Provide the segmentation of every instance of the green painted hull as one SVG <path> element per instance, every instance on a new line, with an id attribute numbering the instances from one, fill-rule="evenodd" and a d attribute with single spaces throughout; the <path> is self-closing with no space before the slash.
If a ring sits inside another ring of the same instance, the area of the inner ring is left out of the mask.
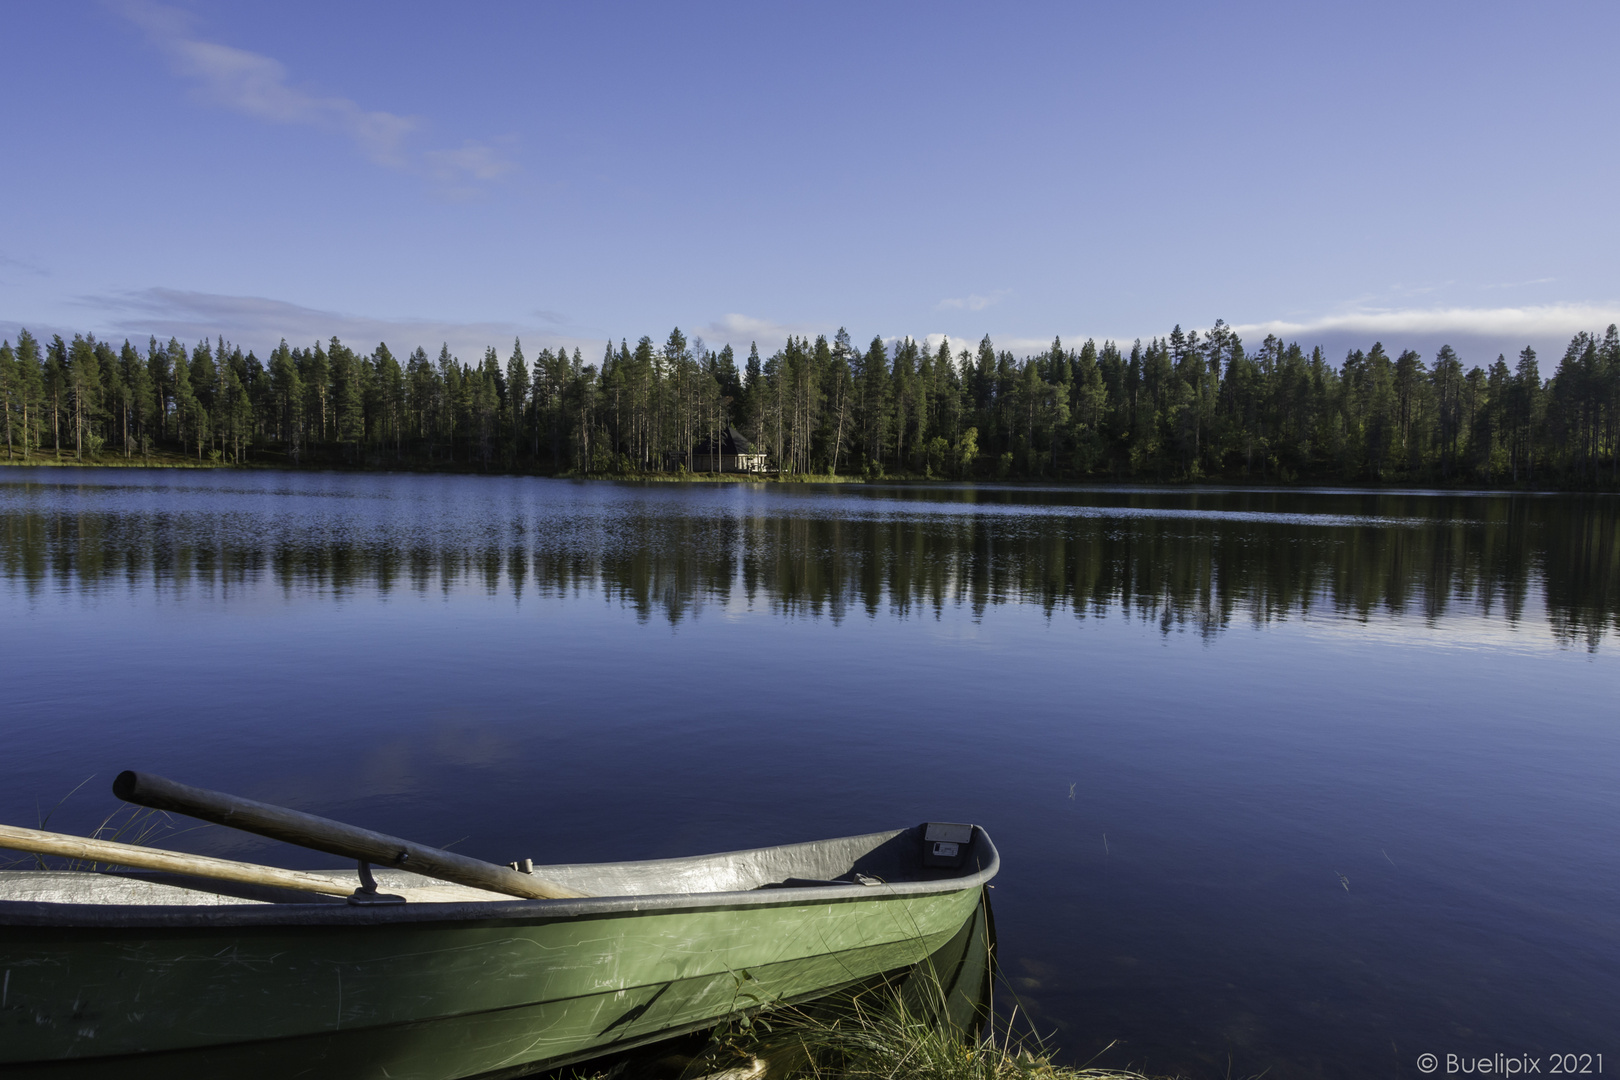
<path id="1" fill-rule="evenodd" d="M 27 919 L 5 908 L 0 931 L 0 1068 L 7 1076 L 144 1076 L 229 1075 L 236 1078 L 346 1075 L 432 1080 L 553 1067 L 670 1034 L 710 1026 L 728 1015 L 780 1001 L 811 999 L 872 976 L 919 963 L 954 939 L 973 918 L 995 855 L 986 837 L 976 872 L 922 882 L 621 897 L 590 901 L 533 901 L 415 905 L 369 910 L 318 905 L 217 906 L 187 910 L 156 906 L 93 923 L 85 905 L 38 905 Z M 73 917 L 49 918 L 51 906 Z"/>

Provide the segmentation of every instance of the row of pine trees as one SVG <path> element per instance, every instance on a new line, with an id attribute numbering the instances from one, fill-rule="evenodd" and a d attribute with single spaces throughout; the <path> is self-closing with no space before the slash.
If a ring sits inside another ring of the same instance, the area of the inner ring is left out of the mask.
<path id="1" fill-rule="evenodd" d="M 0 396 L 7 459 L 131 460 L 176 452 L 212 462 L 626 475 L 682 471 L 694 451 L 736 427 L 782 474 L 1181 481 L 1214 480 L 1490 484 L 1607 488 L 1620 486 L 1620 334 L 1577 334 L 1548 379 L 1532 349 L 1468 369 L 1449 345 L 1430 359 L 1409 350 L 1392 357 L 1381 344 L 1350 352 L 1340 364 L 1269 335 L 1252 353 L 1223 322 L 1204 333 L 1181 331 L 1123 348 L 1111 342 L 1067 348 L 1059 339 L 1039 355 L 1018 358 L 984 338 L 974 351 L 907 337 L 855 346 L 842 330 L 830 340 L 794 337 L 765 359 L 753 348 L 740 365 L 730 345 L 715 351 L 675 330 L 663 342 L 609 343 L 599 363 L 586 363 L 579 349 L 541 350 L 531 363 L 518 342 L 504 361 L 493 347 L 475 364 L 418 348 L 401 363 L 384 343 L 362 355 L 336 339 L 296 349 L 284 341 L 263 360 L 223 340 L 115 345 L 87 334 L 41 342 L 26 331 L 0 346 Z"/>

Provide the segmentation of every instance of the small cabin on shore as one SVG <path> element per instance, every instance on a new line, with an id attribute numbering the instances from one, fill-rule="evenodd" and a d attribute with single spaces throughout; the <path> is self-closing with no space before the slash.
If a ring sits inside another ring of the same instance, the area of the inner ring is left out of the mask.
<path id="1" fill-rule="evenodd" d="M 733 426 L 728 426 L 717 441 L 712 438 L 696 445 L 687 457 L 687 470 L 696 473 L 762 473 L 767 471 L 766 455 L 760 452 Z"/>

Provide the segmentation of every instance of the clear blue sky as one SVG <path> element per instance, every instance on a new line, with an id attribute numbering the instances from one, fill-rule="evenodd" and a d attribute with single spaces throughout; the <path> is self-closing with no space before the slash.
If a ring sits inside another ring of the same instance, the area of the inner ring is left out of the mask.
<path id="1" fill-rule="evenodd" d="M 605 338 L 663 337 L 676 324 L 710 342 L 775 348 L 787 333 L 941 334 L 1033 352 L 1053 336 L 1133 339 L 1226 319 L 1253 345 L 1272 327 L 1307 344 L 1434 348 L 1451 340 L 1471 365 L 1534 343 L 1549 368 L 1571 333 L 1620 320 L 1620 81 L 1613 72 L 1620 4 L 762 4 L 712 5 L 301 3 L 7 4 L 0 129 L 0 334 L 86 330 L 115 337 L 223 335 L 255 350 L 337 334 L 365 349 L 384 337 L 397 353 L 447 340 L 461 356 L 577 342 L 594 361 Z"/>

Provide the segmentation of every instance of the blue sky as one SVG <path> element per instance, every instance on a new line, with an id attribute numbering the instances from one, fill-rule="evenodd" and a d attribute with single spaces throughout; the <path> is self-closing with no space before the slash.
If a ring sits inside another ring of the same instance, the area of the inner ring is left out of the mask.
<path id="1" fill-rule="evenodd" d="M 675 324 L 711 343 L 776 347 L 786 334 L 935 335 L 1035 352 L 1053 337 L 1129 340 L 1226 319 L 1253 345 L 1270 330 L 1309 345 L 1435 349 L 1448 340 L 1473 364 L 1535 344 L 1549 369 L 1571 334 L 1620 320 L 1619 83 L 1611 73 L 1620 4 L 609 5 L 198 3 L 9 4 L 0 126 L 0 334 L 86 330 L 113 337 L 222 335 L 262 353 L 281 337 L 304 343 L 336 334 L 360 348 L 449 345 L 467 360 L 489 346 L 578 344 L 595 360 L 606 338 L 664 337 Z"/>

